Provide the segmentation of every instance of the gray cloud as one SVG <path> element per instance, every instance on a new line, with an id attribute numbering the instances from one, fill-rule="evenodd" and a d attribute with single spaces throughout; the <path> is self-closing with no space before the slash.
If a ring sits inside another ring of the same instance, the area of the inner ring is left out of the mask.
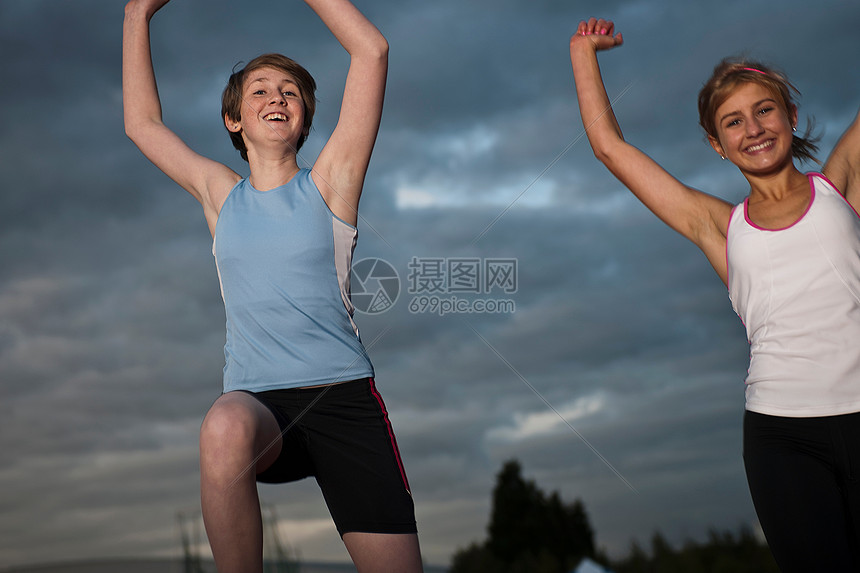
<path id="1" fill-rule="evenodd" d="M 541 487 L 584 499 L 601 543 L 615 554 L 659 528 L 673 539 L 704 535 L 707 529 L 755 522 L 740 462 L 740 423 L 748 346 L 722 286 L 699 252 L 649 214 L 596 162 L 582 137 L 567 52 L 568 37 L 582 17 L 604 14 L 617 20 L 626 45 L 601 56 L 606 81 L 626 135 L 684 181 L 735 202 L 746 192 L 745 180 L 714 156 L 697 125 L 695 94 L 718 59 L 745 51 L 785 68 L 803 93 L 801 113 L 816 117 L 827 150 L 856 113 L 860 79 L 853 73 L 860 9 L 844 2 L 766 4 L 734 2 L 703 6 L 675 1 L 587 3 L 518 0 L 389 4 L 368 0 L 359 4 L 388 36 L 392 51 L 385 116 L 362 202 L 361 240 L 355 257 L 382 257 L 396 266 L 405 287 L 411 257 L 516 257 L 519 283 L 514 314 L 439 315 L 410 313 L 405 289 L 396 307 L 382 315 L 357 317 L 366 343 L 382 336 L 370 349 L 412 482 L 425 554 L 430 562 L 445 563 L 454 549 L 483 537 L 494 474 L 505 459 L 516 456 Z M 4 122 L 0 148 L 0 386 L 0 564 L 96 557 L 170 554 L 179 550 L 176 514 L 197 505 L 196 429 L 220 389 L 224 319 L 208 232 L 198 205 L 146 161 L 122 133 L 120 80 L 121 2 L 10 0 L 0 3 Z M 154 22 L 154 53 L 166 120 L 192 147 L 238 170 L 245 170 L 219 122 L 220 92 L 232 66 L 265 51 L 282 51 L 304 63 L 319 81 L 320 112 L 302 157 L 311 163 L 334 124 L 348 59 L 307 7 L 262 0 L 252 5 L 186 0 L 170 3 Z M 260 489 L 307 559 L 347 559 L 313 483 Z M 545 405 L 530 384 L 636 489 L 635 493 Z"/>

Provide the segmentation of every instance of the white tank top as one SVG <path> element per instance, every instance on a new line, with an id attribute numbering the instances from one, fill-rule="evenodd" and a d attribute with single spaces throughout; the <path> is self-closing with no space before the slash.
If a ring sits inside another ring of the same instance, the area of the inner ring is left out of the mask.
<path id="1" fill-rule="evenodd" d="M 808 174 L 811 195 L 807 211 L 792 226 L 774 230 L 762 229 L 749 220 L 748 199 L 734 208 L 730 221 L 727 239 L 729 296 L 734 309 L 745 325 L 750 346 L 750 363 L 746 384 L 746 409 L 764 414 L 792 417 L 830 416 L 860 411 L 860 217 L 823 174 Z"/>

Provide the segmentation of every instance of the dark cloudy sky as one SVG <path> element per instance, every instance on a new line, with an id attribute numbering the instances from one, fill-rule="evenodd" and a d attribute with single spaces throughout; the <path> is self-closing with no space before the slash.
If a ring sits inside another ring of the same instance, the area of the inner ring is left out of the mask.
<path id="1" fill-rule="evenodd" d="M 843 0 L 728 1 L 618 0 L 360 0 L 358 5 L 380 27 L 392 46 L 385 116 L 365 189 L 356 258 L 379 257 L 396 267 L 404 286 L 396 306 L 384 314 L 357 316 L 398 436 L 414 492 L 424 553 L 428 562 L 445 564 L 454 550 L 484 537 L 493 477 L 505 460 L 516 457 L 540 487 L 584 500 L 600 544 L 613 554 L 624 552 L 632 538 L 647 539 L 657 527 L 674 541 L 755 522 L 742 470 L 740 436 L 747 343 L 721 283 L 700 253 L 647 212 L 595 161 L 581 133 L 569 63 L 568 38 L 581 18 L 599 14 L 616 20 L 626 45 L 601 57 L 606 81 L 626 136 L 687 183 L 735 202 L 746 194 L 743 177 L 710 150 L 697 126 L 695 95 L 715 63 L 726 55 L 747 53 L 782 67 L 802 91 L 801 117 L 814 116 L 827 151 L 859 109 L 860 4 Z M 0 181 L 0 566 L 80 558 L 169 554 L 179 551 L 177 511 L 193 512 L 198 505 L 197 432 L 204 412 L 220 392 L 225 320 L 207 230 L 198 204 L 145 160 L 123 134 L 119 61 L 123 0 L 1 0 L 0 5 Z M 246 172 L 219 119 L 220 92 L 233 65 L 265 51 L 282 51 L 303 63 L 319 81 L 319 112 L 302 160 L 311 164 L 334 124 L 347 63 L 345 54 L 302 1 L 173 0 L 154 20 L 154 52 L 166 121 L 196 150 Z M 412 258 L 516 258 L 519 282 L 514 313 L 437 315 L 409 312 L 408 265 Z M 314 483 L 261 488 L 263 501 L 276 507 L 284 537 L 307 559 L 347 560 Z"/>

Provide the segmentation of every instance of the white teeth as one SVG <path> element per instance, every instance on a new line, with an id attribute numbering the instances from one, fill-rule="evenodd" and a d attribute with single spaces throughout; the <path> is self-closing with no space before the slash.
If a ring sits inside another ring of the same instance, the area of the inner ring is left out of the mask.
<path id="1" fill-rule="evenodd" d="M 286 121 L 286 118 L 287 119 L 285 115 L 281 113 L 270 113 L 264 117 L 264 119 L 269 120 L 275 120 Z"/>
<path id="2" fill-rule="evenodd" d="M 756 152 L 772 146 L 772 141 L 768 141 L 761 144 L 749 147 L 747 149 L 748 152 Z"/>

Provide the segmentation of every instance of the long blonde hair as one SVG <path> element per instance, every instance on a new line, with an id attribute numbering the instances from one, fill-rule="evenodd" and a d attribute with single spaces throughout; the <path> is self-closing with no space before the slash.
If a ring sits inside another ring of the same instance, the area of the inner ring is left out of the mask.
<path id="1" fill-rule="evenodd" d="M 791 95 L 795 94 L 799 97 L 800 93 L 794 85 L 790 83 L 784 74 L 759 62 L 744 59 L 726 58 L 715 67 L 712 75 L 699 92 L 698 103 L 700 125 L 709 136 L 717 138 L 716 111 L 739 85 L 746 83 L 755 83 L 763 86 L 774 95 L 784 112 L 790 115 L 797 107 Z M 792 141 L 792 154 L 795 158 L 820 163 L 814 154 L 818 152 L 817 138 L 812 135 L 813 124 L 810 120 L 804 136 L 794 135 Z"/>

